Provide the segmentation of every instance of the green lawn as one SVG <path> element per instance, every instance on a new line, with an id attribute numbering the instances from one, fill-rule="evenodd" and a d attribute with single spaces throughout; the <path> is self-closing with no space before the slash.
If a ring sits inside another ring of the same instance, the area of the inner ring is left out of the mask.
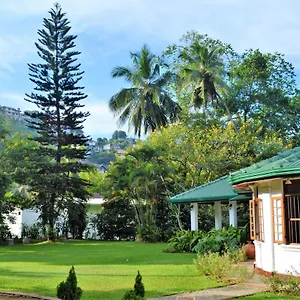
<path id="1" fill-rule="evenodd" d="M 260 293 L 252 296 L 244 297 L 237 298 L 240 300 L 241 299 L 256 300 L 273 299 L 277 299 L 292 300 L 299 299 L 299 297 L 295 297 L 278 294 L 268 293 Z"/>
<path id="2" fill-rule="evenodd" d="M 79 286 L 83 289 L 83 299 L 113 299 L 120 300 L 127 289 L 132 289 L 137 270 L 142 274 L 146 292 L 146 297 L 152 297 L 156 296 L 215 287 L 220 284 L 198 275 L 196 268 L 193 264 L 194 254 L 177 254 L 165 253 L 161 250 L 167 246 L 162 243 L 152 244 L 129 242 L 93 242 L 89 241 L 69 242 L 65 244 L 57 243 L 47 244 L 4 246 L 0 247 L 0 290 L 11 290 L 42 294 L 48 296 L 56 296 L 56 285 L 66 278 L 72 265 L 75 267 Z"/>

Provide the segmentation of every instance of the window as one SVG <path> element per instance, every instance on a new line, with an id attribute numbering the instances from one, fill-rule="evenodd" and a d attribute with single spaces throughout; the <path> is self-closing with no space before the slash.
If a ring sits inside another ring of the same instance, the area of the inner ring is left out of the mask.
<path id="1" fill-rule="evenodd" d="M 285 225 L 286 239 L 286 243 L 300 243 L 300 179 L 292 179 L 290 184 L 285 184 L 284 187 L 285 196 L 284 199 L 284 207 Z"/>
<path id="2" fill-rule="evenodd" d="M 274 197 L 276 196 L 272 197 L 272 201 L 273 221 L 273 237 L 274 243 L 285 243 L 285 228 L 284 215 L 284 211 L 283 198 L 280 196 Z"/>
<path id="3" fill-rule="evenodd" d="M 250 220 L 250 238 L 253 240 L 263 241 L 264 239 L 264 234 L 263 213 L 263 204 L 262 199 L 258 198 L 254 200 L 250 200 L 249 204 Z"/>
<path id="4" fill-rule="evenodd" d="M 285 197 L 286 203 L 286 207 L 287 227 L 287 242 L 290 243 L 300 243 L 300 195 L 288 195 Z"/>

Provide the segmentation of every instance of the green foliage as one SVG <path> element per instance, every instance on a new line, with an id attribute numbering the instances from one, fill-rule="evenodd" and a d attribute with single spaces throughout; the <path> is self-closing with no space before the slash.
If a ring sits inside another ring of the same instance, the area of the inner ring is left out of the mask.
<path id="1" fill-rule="evenodd" d="M 38 147 L 33 152 L 35 156 L 26 177 L 27 183 L 35 194 L 34 206 L 40 210 L 43 223 L 49 225 L 49 238 L 54 240 L 54 226 L 58 215 L 74 201 L 84 203 L 88 197 L 87 182 L 77 175 L 81 172 L 90 169 L 83 161 L 87 153 L 86 146 L 89 139 L 82 133 L 83 123 L 90 114 L 77 109 L 85 106 L 81 103 L 87 96 L 82 92 L 83 88 L 78 85 L 83 73 L 80 69 L 80 64 L 76 63 L 79 52 L 74 49 L 76 36 L 70 34 L 71 26 L 59 4 L 55 4 L 53 9 L 49 11 L 49 18 L 43 18 L 43 29 L 37 30 L 40 38 L 36 44 L 38 56 L 41 62 L 28 64 L 29 68 L 29 79 L 35 84 L 34 92 L 27 94 L 25 100 L 36 105 L 40 109 L 25 113 L 30 117 L 28 121 L 29 127 L 35 129 L 39 134 L 32 139 L 38 142 Z"/>
<path id="2" fill-rule="evenodd" d="M 136 226 L 135 217 L 133 208 L 128 201 L 124 200 L 120 200 L 118 201 L 110 201 L 103 204 L 103 208 L 101 212 L 97 214 L 96 225 L 99 236 L 101 240 L 135 240 Z"/>
<path id="3" fill-rule="evenodd" d="M 118 158 L 116 162 L 111 165 L 105 176 L 103 187 L 100 192 L 103 196 L 111 201 L 116 200 L 129 202 L 134 212 L 136 225 L 139 230 L 141 238 L 145 237 L 148 240 L 165 241 L 169 239 L 171 230 L 173 230 L 175 221 L 171 214 L 171 211 L 167 202 L 168 196 L 166 192 L 166 187 L 172 188 L 169 177 L 172 176 L 172 171 L 166 163 L 161 155 L 161 148 L 145 145 L 141 147 L 137 146 L 125 153 L 124 158 Z"/>
<path id="4" fill-rule="evenodd" d="M 43 224 L 39 221 L 36 222 L 30 226 L 25 223 L 22 224 L 22 230 L 21 234 L 22 238 L 26 237 L 28 238 L 35 239 L 39 239 L 44 237 L 45 228 L 44 228 Z"/>
<path id="5" fill-rule="evenodd" d="M 82 203 L 77 203 L 73 202 L 75 203 L 69 203 L 67 207 L 68 211 L 67 212 L 67 219 L 68 229 L 71 234 L 73 239 L 82 239 L 83 235 L 83 233 L 87 225 L 87 209 L 86 204 Z M 66 233 L 62 233 L 65 234 L 66 236 Z"/>
<path id="6" fill-rule="evenodd" d="M 209 252 L 203 255 L 198 254 L 196 259 L 194 261 L 199 272 L 202 275 L 208 276 L 209 278 L 217 280 L 219 282 L 228 283 L 232 284 L 237 283 L 244 282 L 252 276 L 252 274 L 248 272 L 247 266 L 238 265 L 234 265 L 232 259 L 228 253 L 221 255 L 217 252 L 213 253 Z"/>
<path id="7" fill-rule="evenodd" d="M 298 272 L 294 272 L 287 275 L 282 275 L 275 272 L 274 272 L 271 277 L 268 278 L 264 281 L 269 285 L 271 292 L 283 294 L 293 296 L 300 296 L 300 280 L 299 276 L 300 274 Z"/>
<path id="8" fill-rule="evenodd" d="M 134 128 L 134 133 L 140 137 L 142 132 L 146 133 L 151 132 L 177 120 L 180 110 L 179 105 L 171 99 L 165 88 L 172 79 L 172 73 L 168 71 L 164 73 L 160 73 L 163 66 L 159 61 L 157 57 L 151 52 L 147 45 L 143 45 L 141 51 L 130 54 L 134 65 L 131 68 L 118 66 L 112 70 L 112 77 L 122 77 L 131 84 L 131 88 L 124 88 L 119 92 L 112 96 L 109 102 L 110 109 L 117 115 L 119 115 L 119 123 L 122 125 L 128 121 L 130 127 Z"/>
<path id="9" fill-rule="evenodd" d="M 129 291 L 127 291 L 124 295 L 122 299 L 123 300 L 140 300 L 144 299 L 143 297 L 136 295 L 135 291 L 131 290 Z"/>
<path id="10" fill-rule="evenodd" d="M 137 239 L 138 241 L 149 242 L 156 242 L 160 240 L 161 232 L 157 226 L 153 224 L 147 224 L 142 227 L 138 228 L 137 233 Z"/>
<path id="11" fill-rule="evenodd" d="M 203 235 L 201 239 L 199 239 L 197 244 L 193 250 L 198 253 L 202 255 L 209 253 L 217 253 L 221 255 L 228 251 L 230 252 L 237 249 L 240 244 L 240 228 L 229 227 L 228 231 L 225 229 L 219 230 L 213 229 Z"/>
<path id="12" fill-rule="evenodd" d="M 88 158 L 88 162 L 89 161 L 96 164 L 100 164 L 109 165 L 109 163 L 115 161 L 116 159 L 115 152 L 114 150 L 110 152 L 95 152 L 93 151 Z"/>
<path id="13" fill-rule="evenodd" d="M 129 290 L 131 291 L 126 292 L 122 299 L 125 300 L 140 300 L 144 299 L 145 294 L 145 290 L 144 285 L 142 282 L 142 277 L 139 271 L 135 279 L 134 290 Z"/>
<path id="14" fill-rule="evenodd" d="M 142 282 L 142 277 L 139 271 L 138 272 L 138 273 L 135 279 L 134 290 L 134 291 L 137 296 L 144 297 L 145 295 L 145 288 L 143 283 Z"/>
<path id="15" fill-rule="evenodd" d="M 6 239 L 11 238 L 11 234 L 9 228 L 6 224 L 0 224 L 0 244 L 4 242 Z"/>
<path id="16" fill-rule="evenodd" d="M 241 233 L 243 230 L 243 228 L 239 228 L 229 227 L 228 231 L 224 228 L 220 230 L 213 229 L 208 232 L 182 230 L 184 231 L 177 231 L 173 237 L 169 239 L 168 246 L 164 251 L 167 252 L 196 252 L 200 254 L 205 254 L 209 252 L 215 252 L 221 255 L 227 252 L 232 253 L 232 257 L 240 257 L 242 261 L 243 251 L 240 252 L 241 238 Z"/>
<path id="17" fill-rule="evenodd" d="M 82 290 L 81 288 L 77 286 L 77 279 L 74 267 L 73 265 L 71 269 L 70 268 L 69 274 L 66 281 L 62 281 L 57 287 L 57 297 L 58 297 L 63 300 L 78 300 L 81 298 L 82 294 Z"/>
<path id="18" fill-rule="evenodd" d="M 204 233 L 200 231 L 193 231 L 183 230 L 181 231 L 177 231 L 174 236 L 170 238 L 168 242 L 168 247 L 163 251 L 168 252 L 193 252 L 195 247 L 200 239 L 203 237 Z"/>
<path id="19" fill-rule="evenodd" d="M 112 139 L 126 139 L 127 137 L 127 135 L 125 131 L 120 130 L 116 130 L 116 132 L 115 130 L 112 136 Z"/>

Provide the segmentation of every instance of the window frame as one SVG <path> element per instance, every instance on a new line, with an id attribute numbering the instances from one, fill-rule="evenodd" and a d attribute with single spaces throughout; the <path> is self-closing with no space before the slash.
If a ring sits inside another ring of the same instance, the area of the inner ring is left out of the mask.
<path id="1" fill-rule="evenodd" d="M 286 221 L 285 214 L 285 208 L 284 197 L 280 195 L 281 196 L 273 196 L 271 197 L 272 203 L 272 218 L 273 238 L 273 242 L 279 244 L 285 244 L 286 242 L 286 229 L 285 225 Z M 278 226 L 281 225 L 281 239 L 279 239 L 280 232 L 278 232 Z M 276 205 L 276 206 L 273 204 L 280 202 L 280 206 Z M 281 216 L 281 223 L 278 222 L 278 220 Z M 278 211 L 281 210 L 281 212 L 279 216 Z M 274 214 L 276 210 L 277 214 Z"/>
<path id="2" fill-rule="evenodd" d="M 263 211 L 263 201 L 261 198 L 257 198 L 249 201 L 249 205 L 250 223 L 250 239 L 252 240 L 256 240 L 262 242 L 264 242 L 264 236 L 265 232 L 264 228 Z"/>

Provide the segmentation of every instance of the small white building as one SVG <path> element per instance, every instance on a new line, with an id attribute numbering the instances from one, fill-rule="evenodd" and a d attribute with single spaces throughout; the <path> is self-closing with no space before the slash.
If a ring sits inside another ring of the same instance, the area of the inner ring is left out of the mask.
<path id="1" fill-rule="evenodd" d="M 26 209 L 22 210 L 18 208 L 10 214 L 14 218 L 14 222 L 7 222 L 12 236 L 21 237 L 22 229 L 22 225 L 25 224 L 31 226 L 38 221 L 40 213 L 36 210 L 32 209 Z M 103 202 L 104 202 L 103 198 L 98 194 L 91 198 L 87 201 L 87 214 L 88 222 L 94 216 L 101 211 Z M 93 225 L 88 223 L 87 226 L 88 233 L 87 230 L 82 236 L 90 238 L 97 236 L 97 232 Z"/>
<path id="2" fill-rule="evenodd" d="M 249 201 L 250 221 L 250 231 L 251 239 L 254 241 L 256 254 L 256 268 L 266 273 L 277 272 L 283 274 L 291 274 L 300 276 L 300 147 L 299 147 L 280 153 L 273 157 L 236 172 L 229 175 L 229 181 L 236 189 L 243 190 L 252 190 L 253 194 L 253 199 Z"/>

